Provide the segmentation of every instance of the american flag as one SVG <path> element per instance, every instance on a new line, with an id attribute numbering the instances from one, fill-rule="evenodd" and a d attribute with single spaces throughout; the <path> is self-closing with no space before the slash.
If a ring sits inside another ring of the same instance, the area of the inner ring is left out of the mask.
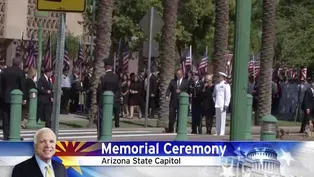
<path id="1" fill-rule="evenodd" d="M 83 52 L 81 41 L 80 40 L 78 52 L 78 57 L 76 63 L 76 67 L 79 67 L 79 69 L 82 65 L 84 61 L 84 57 Z"/>
<path id="2" fill-rule="evenodd" d="M 191 66 L 192 64 L 192 58 L 191 53 L 189 48 L 185 50 L 184 53 L 183 57 L 185 61 L 183 62 L 185 62 L 184 65 L 187 66 Z"/>
<path id="3" fill-rule="evenodd" d="M 49 36 L 47 44 L 46 52 L 44 57 L 43 60 L 43 65 L 44 69 L 51 69 L 51 62 L 52 64 L 51 59 L 51 45 L 50 36 Z"/>
<path id="4" fill-rule="evenodd" d="M 117 53 L 114 54 L 115 66 L 115 71 L 116 73 L 120 72 L 120 63 L 119 60 L 120 62 L 119 58 L 119 54 Z"/>
<path id="5" fill-rule="evenodd" d="M 308 68 L 304 67 L 302 68 L 301 69 L 301 80 L 306 80 L 307 78 L 307 69 Z"/>
<path id="6" fill-rule="evenodd" d="M 249 61 L 248 67 L 250 75 L 254 76 L 255 78 L 258 74 L 260 69 L 260 61 L 257 61 L 253 59 Z"/>
<path id="7" fill-rule="evenodd" d="M 69 70 L 70 68 L 70 60 L 67 47 L 65 44 L 64 53 L 64 68 L 62 69 Z"/>
<path id="8" fill-rule="evenodd" d="M 70 61 L 68 53 L 67 46 L 65 45 L 64 53 L 64 57 L 63 64 L 64 65 L 63 68 L 65 70 L 69 70 L 70 68 Z M 55 55 L 53 62 L 53 68 L 55 68 L 56 62 L 56 57 Z"/>
<path id="9" fill-rule="evenodd" d="M 233 54 L 227 54 L 225 57 L 225 59 L 227 63 L 227 74 L 228 76 L 232 75 L 233 60 Z"/>
<path id="10" fill-rule="evenodd" d="M 183 76 L 185 76 L 185 73 L 186 71 L 184 58 L 183 57 L 180 65 L 180 67 L 182 71 Z"/>
<path id="11" fill-rule="evenodd" d="M 127 49 L 125 50 L 127 51 L 123 52 L 122 56 L 123 60 L 123 68 L 122 68 L 125 73 L 128 73 L 129 62 L 130 58 L 129 57 L 129 53 Z"/>
<path id="12" fill-rule="evenodd" d="M 291 70 L 291 75 L 293 79 L 296 79 L 297 77 L 297 70 L 298 69 L 294 68 Z"/>
<path id="13" fill-rule="evenodd" d="M 192 67 L 192 58 L 191 51 L 191 47 L 186 49 L 185 49 L 183 53 L 181 64 L 181 68 L 183 76 L 187 75 L 186 74 L 186 71 L 188 67 Z"/>
<path id="14" fill-rule="evenodd" d="M 208 56 L 207 51 L 206 51 L 200 63 L 198 68 L 199 72 L 204 73 L 206 72 L 208 60 Z"/>
<path id="15" fill-rule="evenodd" d="M 25 68 L 36 67 L 36 60 L 38 53 L 37 49 L 35 47 L 35 42 L 33 40 L 33 36 L 32 34 L 31 39 L 29 43 L 28 50 L 28 55 L 27 60 L 24 66 Z"/>

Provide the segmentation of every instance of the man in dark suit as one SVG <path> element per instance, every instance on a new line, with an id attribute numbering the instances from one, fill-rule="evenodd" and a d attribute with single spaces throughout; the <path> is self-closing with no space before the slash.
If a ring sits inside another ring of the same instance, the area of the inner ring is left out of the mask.
<path id="1" fill-rule="evenodd" d="M 313 115 L 314 107 L 314 83 L 312 83 L 312 87 L 306 90 L 304 94 L 304 100 L 303 98 L 302 108 L 304 112 L 303 120 L 301 126 L 300 133 L 304 133 L 306 126 L 309 125 L 310 120 Z"/>
<path id="2" fill-rule="evenodd" d="M 37 85 L 38 95 L 39 109 L 41 121 L 45 122 L 45 127 L 51 128 L 51 116 L 53 104 L 53 94 L 52 90 L 53 88 L 51 79 L 52 73 L 52 69 L 46 69 L 43 76 L 38 79 Z"/>
<path id="3" fill-rule="evenodd" d="M 31 158 L 16 165 L 13 169 L 12 173 L 12 177 L 67 177 L 67 173 L 64 165 L 51 159 L 55 153 L 56 145 L 56 136 L 52 130 L 48 128 L 42 128 L 35 133 L 34 140 L 34 147 L 35 155 Z"/>
<path id="4" fill-rule="evenodd" d="M 149 105 L 151 110 L 150 115 L 151 118 L 155 118 L 154 117 L 156 110 L 156 102 L 155 97 L 157 96 L 158 84 L 157 80 L 158 80 L 157 76 L 156 69 L 153 69 L 153 72 L 150 77 L 150 87 L 149 91 L 150 89 L 149 95 L 150 93 L 149 98 Z"/>
<path id="5" fill-rule="evenodd" d="M 97 90 L 98 103 L 99 107 L 99 118 L 98 123 L 99 131 L 101 131 L 101 124 L 103 117 L 102 118 L 103 108 L 103 96 L 102 96 L 105 91 L 109 91 L 113 92 L 114 96 L 114 101 L 113 110 L 115 123 L 115 127 L 118 128 L 119 126 L 119 120 L 120 108 L 121 98 L 120 87 L 119 76 L 113 72 L 113 60 L 108 58 L 104 60 L 106 74 L 100 79 L 100 83 Z"/>
<path id="6" fill-rule="evenodd" d="M 170 83 L 167 89 L 166 94 L 166 99 L 169 99 L 169 94 L 170 96 L 169 113 L 169 125 L 167 129 L 166 127 L 166 132 L 169 133 L 173 133 L 174 131 L 174 125 L 178 116 L 179 110 L 179 101 L 180 93 L 184 92 L 188 93 L 189 85 L 189 84 L 188 80 L 184 79 L 183 76 L 182 72 L 181 70 L 177 70 L 176 75 L 176 79 L 173 79 Z M 176 128 L 177 126 L 176 131 L 178 127 L 178 122 L 177 121 Z"/>
<path id="7" fill-rule="evenodd" d="M 18 89 L 25 93 L 25 76 L 24 72 L 20 67 L 22 63 L 22 58 L 19 54 L 13 59 L 13 63 L 12 67 L 9 67 L 3 70 L 2 74 L 1 83 L 2 90 L 3 106 L 3 130 L 4 140 L 9 140 L 9 135 L 10 129 L 9 131 L 10 125 L 10 95 L 13 90 Z M 24 96 L 23 99 L 23 104 L 27 104 Z"/>
<path id="8" fill-rule="evenodd" d="M 80 77 L 80 70 L 79 68 L 75 68 L 72 76 L 71 93 L 71 94 L 70 112 L 73 113 L 79 112 L 78 111 L 79 105 L 79 101 L 80 91 L 82 91 L 82 83 Z"/>

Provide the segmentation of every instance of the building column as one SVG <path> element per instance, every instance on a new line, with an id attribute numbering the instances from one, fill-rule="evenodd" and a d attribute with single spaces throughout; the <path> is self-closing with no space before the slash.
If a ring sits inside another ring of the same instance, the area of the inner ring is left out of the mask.
<path id="1" fill-rule="evenodd" d="M 6 59 L 6 64 L 8 67 L 12 66 L 12 62 L 14 57 L 15 57 L 16 51 L 16 47 L 17 47 L 15 43 L 16 43 L 15 41 L 11 40 L 11 43 L 7 46 L 3 46 L 8 48 L 6 48 L 6 56 L 4 57 L 6 57 L 5 61 Z"/>

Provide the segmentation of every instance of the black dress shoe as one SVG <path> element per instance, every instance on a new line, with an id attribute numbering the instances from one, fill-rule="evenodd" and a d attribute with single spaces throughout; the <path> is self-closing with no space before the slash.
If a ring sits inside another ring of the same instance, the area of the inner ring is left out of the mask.
<path id="1" fill-rule="evenodd" d="M 169 129 L 170 128 L 165 128 L 165 131 L 163 132 L 168 133 L 174 133 L 174 131 Z"/>
<path id="2" fill-rule="evenodd" d="M 119 125 L 115 125 L 115 128 L 119 128 L 120 126 Z"/>
<path id="3" fill-rule="evenodd" d="M 191 134 L 197 134 L 197 132 L 196 131 L 192 131 Z"/>

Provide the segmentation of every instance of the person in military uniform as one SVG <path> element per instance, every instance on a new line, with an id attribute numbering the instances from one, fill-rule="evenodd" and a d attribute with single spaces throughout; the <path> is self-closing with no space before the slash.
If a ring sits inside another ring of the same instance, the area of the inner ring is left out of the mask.
<path id="1" fill-rule="evenodd" d="M 228 107 L 230 103 L 231 95 L 231 91 L 230 86 L 227 82 L 227 74 L 223 73 L 224 72 L 219 72 L 218 82 L 215 86 L 213 96 L 215 103 L 216 124 L 216 134 L 221 136 L 226 134 L 225 133 L 226 115 L 226 114 Z"/>
<path id="2" fill-rule="evenodd" d="M 99 116 L 98 123 L 99 131 L 101 131 L 101 124 L 103 117 L 102 118 L 103 108 L 103 98 L 102 94 L 106 91 L 110 91 L 113 92 L 114 96 L 114 100 L 113 111 L 114 115 L 115 127 L 118 128 L 119 126 L 120 105 L 121 102 L 120 97 L 121 99 L 120 85 L 119 76 L 113 72 L 113 60 L 108 58 L 107 57 L 104 61 L 106 74 L 102 77 L 101 77 L 99 85 L 97 90 L 97 94 L 99 109 Z"/>
<path id="3" fill-rule="evenodd" d="M 194 75 L 193 78 L 194 84 L 190 92 L 191 96 L 192 110 L 192 134 L 197 134 L 197 128 L 199 134 L 202 134 L 202 105 L 203 95 L 202 93 L 204 85 L 202 81 L 200 80 L 198 75 Z"/>

